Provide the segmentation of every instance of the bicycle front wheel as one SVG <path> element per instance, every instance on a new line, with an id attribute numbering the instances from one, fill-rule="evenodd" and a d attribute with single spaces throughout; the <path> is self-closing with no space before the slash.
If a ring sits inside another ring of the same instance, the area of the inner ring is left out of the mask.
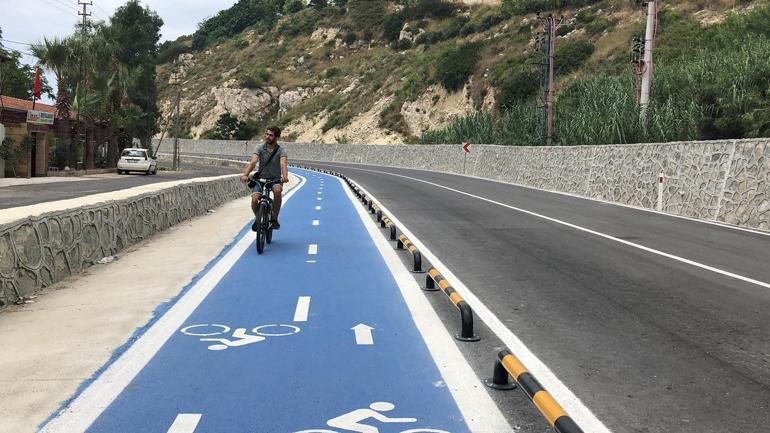
<path id="1" fill-rule="evenodd" d="M 256 247 L 258 254 L 262 254 L 264 250 L 264 247 L 266 239 L 269 221 L 269 212 L 268 205 L 263 202 L 259 206 L 256 218 L 258 222 L 258 228 L 256 232 Z"/>

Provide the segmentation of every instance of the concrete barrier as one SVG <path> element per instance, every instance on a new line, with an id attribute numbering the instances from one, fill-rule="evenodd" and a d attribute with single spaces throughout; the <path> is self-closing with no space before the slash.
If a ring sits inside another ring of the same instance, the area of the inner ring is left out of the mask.
<path id="1" fill-rule="evenodd" d="M 465 174 L 527 186 L 655 210 L 658 200 L 658 176 L 664 176 L 662 211 L 673 214 L 770 231 L 770 139 L 765 139 L 564 147 L 527 147 L 484 145 L 473 145 L 467 158 Z M 291 160 L 358 163 L 430 170 L 449 173 L 463 173 L 463 154 L 461 145 L 377 145 L 280 143 L 288 149 Z M 243 142 L 208 140 L 180 140 L 182 155 L 247 157 L 254 151 L 254 145 Z M 161 151 L 172 151 L 172 140 L 163 140 Z"/>
<path id="2" fill-rule="evenodd" d="M 235 175 L 150 185 L 114 193 L 99 194 L 82 199 L 88 203 L 75 207 L 76 200 L 62 201 L 58 209 L 41 212 L 54 204 L 28 206 L 0 211 L 0 306 L 15 302 L 71 275 L 75 275 L 105 257 L 114 255 L 131 245 L 146 239 L 180 222 L 202 214 L 228 201 L 248 195 L 248 191 Z"/>

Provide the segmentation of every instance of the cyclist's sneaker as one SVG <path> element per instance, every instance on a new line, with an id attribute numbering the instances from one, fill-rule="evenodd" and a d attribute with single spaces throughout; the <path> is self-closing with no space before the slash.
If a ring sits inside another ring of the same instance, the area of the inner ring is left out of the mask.
<path id="1" fill-rule="evenodd" d="M 280 225 L 278 221 L 276 220 L 272 220 L 270 224 L 271 224 L 271 229 L 276 230 L 280 229 Z"/>
<path id="2" fill-rule="evenodd" d="M 255 232 L 258 230 L 258 223 L 256 219 L 255 220 L 251 227 L 251 230 Z"/>

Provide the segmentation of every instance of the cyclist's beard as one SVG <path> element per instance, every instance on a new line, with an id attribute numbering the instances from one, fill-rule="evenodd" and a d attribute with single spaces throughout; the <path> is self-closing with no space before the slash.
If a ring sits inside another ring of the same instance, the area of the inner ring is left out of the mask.
<path id="1" fill-rule="evenodd" d="M 265 139 L 265 143 L 266 145 L 270 145 L 272 146 L 276 144 L 277 142 L 277 140 L 275 139 L 269 140 L 271 139 Z"/>

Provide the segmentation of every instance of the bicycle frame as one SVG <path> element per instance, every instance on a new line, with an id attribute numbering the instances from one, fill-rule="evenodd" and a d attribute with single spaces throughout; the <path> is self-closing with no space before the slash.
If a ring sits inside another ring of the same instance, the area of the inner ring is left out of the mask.
<path id="1" fill-rule="evenodd" d="M 257 216 L 258 220 L 262 216 L 262 220 L 258 222 L 256 247 L 258 254 L 262 254 L 265 242 L 269 244 L 272 240 L 272 230 L 269 221 L 272 214 L 273 202 L 271 195 L 273 186 L 280 183 L 280 180 L 259 178 L 259 179 L 250 178 L 250 182 L 257 182 L 260 186 L 260 197 L 256 208 L 261 210 Z"/>

